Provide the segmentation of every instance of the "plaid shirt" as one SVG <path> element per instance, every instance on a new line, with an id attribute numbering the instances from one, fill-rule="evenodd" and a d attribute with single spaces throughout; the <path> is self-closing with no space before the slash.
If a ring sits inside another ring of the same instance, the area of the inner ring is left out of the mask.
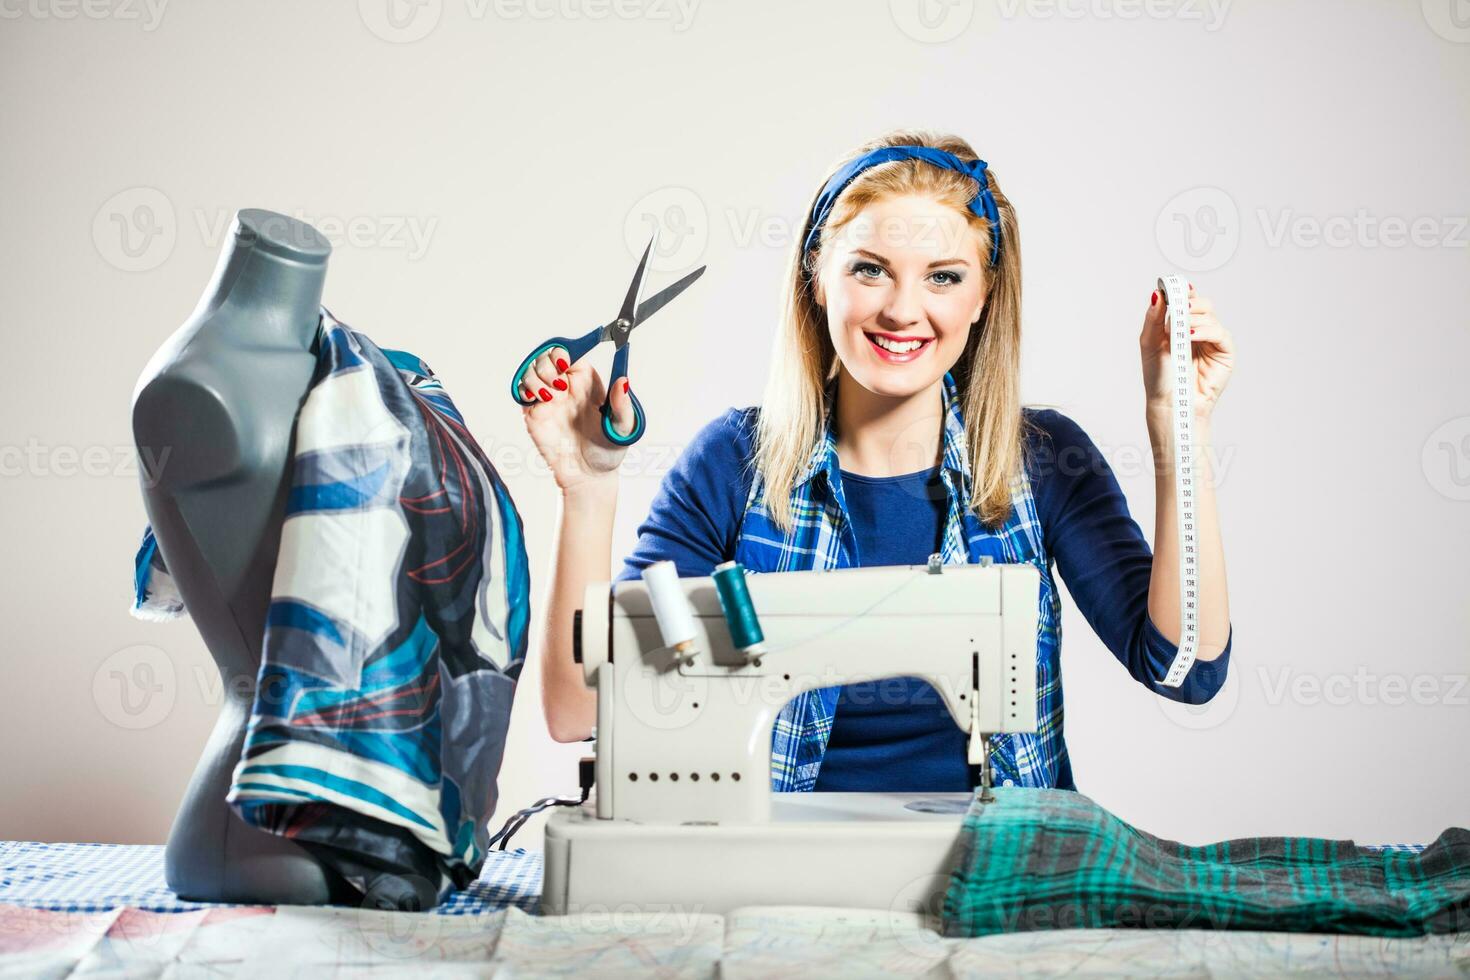
<path id="1" fill-rule="evenodd" d="M 1041 573 L 1037 643 L 1037 734 L 996 734 L 991 740 L 991 760 L 997 784 L 1075 789 L 1064 739 L 1060 659 L 1060 606 L 1029 481 L 1022 466 L 1012 484 L 1013 509 L 1005 524 L 997 531 L 987 530 L 968 506 L 972 482 L 961 405 L 952 375 L 946 373 L 942 387 L 944 416 L 942 480 L 946 490 L 947 512 L 941 553 L 944 564 L 975 564 L 984 555 L 999 563 L 1032 563 Z M 857 545 L 843 491 L 835 438 L 828 424 L 792 491 L 793 525 L 784 535 L 773 525 L 758 472 L 748 497 L 735 557 L 750 572 L 839 569 L 857 565 Z M 830 734 L 841 688 L 829 687 L 808 691 L 789 701 L 776 720 L 772 740 L 772 787 L 778 791 L 811 791 L 814 787 Z"/>

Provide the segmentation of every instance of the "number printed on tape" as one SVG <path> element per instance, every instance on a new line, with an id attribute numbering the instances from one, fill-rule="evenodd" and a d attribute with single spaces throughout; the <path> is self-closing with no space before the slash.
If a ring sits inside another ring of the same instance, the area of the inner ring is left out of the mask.
<path id="1" fill-rule="evenodd" d="M 1196 524 L 1194 511 L 1193 398 L 1194 379 L 1189 322 L 1188 282 L 1177 273 L 1159 278 L 1158 286 L 1165 299 L 1174 379 L 1173 437 L 1179 543 L 1181 631 L 1178 651 L 1163 682 L 1165 686 L 1177 688 L 1182 684 L 1196 658 L 1198 635 L 1197 609 L 1198 583 Z"/>

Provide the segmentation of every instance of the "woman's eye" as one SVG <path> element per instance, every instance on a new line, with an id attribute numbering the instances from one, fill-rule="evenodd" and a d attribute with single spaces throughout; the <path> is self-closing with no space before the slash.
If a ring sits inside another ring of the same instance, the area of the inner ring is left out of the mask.
<path id="1" fill-rule="evenodd" d="M 963 281 L 963 277 L 959 274 L 952 271 L 941 270 L 934 273 L 931 278 L 940 286 L 948 286 L 955 285 Z"/>
<path id="2" fill-rule="evenodd" d="M 858 278 L 875 279 L 881 276 L 884 272 L 881 266 L 871 262 L 856 262 L 851 268 L 852 274 Z"/>

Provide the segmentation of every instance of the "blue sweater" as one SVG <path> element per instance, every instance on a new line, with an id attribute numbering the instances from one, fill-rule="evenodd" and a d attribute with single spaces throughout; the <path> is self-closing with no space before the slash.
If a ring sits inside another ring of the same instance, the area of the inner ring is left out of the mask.
<path id="1" fill-rule="evenodd" d="M 1163 696 L 1198 703 L 1214 695 L 1226 678 L 1233 631 L 1220 658 L 1195 664 L 1181 689 L 1170 689 L 1152 680 L 1146 665 L 1170 662 L 1176 649 L 1154 625 L 1146 612 L 1153 555 L 1104 457 L 1075 421 L 1053 410 L 1023 410 L 1042 434 L 1028 436 L 1028 470 L 1046 548 L 1077 606 L 1098 636 L 1135 678 Z M 970 787 L 965 757 L 966 740 L 930 684 L 905 677 L 843 686 L 816 790 L 967 791 Z M 617 581 L 635 578 L 653 561 L 674 560 L 681 576 L 708 576 L 716 565 L 733 558 L 752 478 L 756 408 L 729 411 L 701 429 L 666 476 Z M 944 521 L 945 490 L 935 469 L 881 479 L 842 472 L 843 489 L 857 539 L 859 566 L 922 564 L 937 550 Z"/>

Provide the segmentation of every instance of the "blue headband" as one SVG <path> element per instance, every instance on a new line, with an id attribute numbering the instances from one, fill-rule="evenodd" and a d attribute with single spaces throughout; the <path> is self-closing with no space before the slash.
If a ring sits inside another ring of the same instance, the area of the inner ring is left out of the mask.
<path id="1" fill-rule="evenodd" d="M 971 211 L 989 221 L 992 235 L 991 266 L 997 262 L 1000 248 L 1000 225 L 998 211 L 986 177 L 987 163 L 982 160 L 967 162 L 943 150 L 922 146 L 901 145 L 882 147 L 860 156 L 841 167 L 829 180 L 818 197 L 812 211 L 810 227 L 805 239 L 804 254 L 813 249 L 836 200 L 851 181 L 863 171 L 879 164 L 904 159 L 919 159 L 938 167 L 955 171 L 975 179 L 980 190 L 968 205 Z"/>

